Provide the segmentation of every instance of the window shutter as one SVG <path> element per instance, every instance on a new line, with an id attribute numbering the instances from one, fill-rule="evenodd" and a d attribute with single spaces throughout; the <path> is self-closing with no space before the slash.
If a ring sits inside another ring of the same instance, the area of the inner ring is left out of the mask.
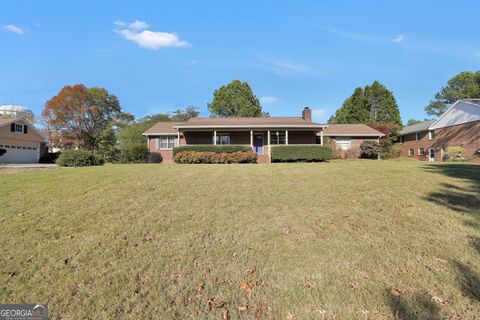
<path id="1" fill-rule="evenodd" d="M 11 132 L 15 132 L 15 123 L 11 123 Z"/>
<path id="2" fill-rule="evenodd" d="M 28 127 L 29 126 L 25 125 L 23 127 L 23 133 L 26 134 L 28 133 Z"/>

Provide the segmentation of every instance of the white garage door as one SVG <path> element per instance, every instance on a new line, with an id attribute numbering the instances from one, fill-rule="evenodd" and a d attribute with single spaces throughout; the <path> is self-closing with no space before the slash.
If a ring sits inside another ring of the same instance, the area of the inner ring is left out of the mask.
<path id="1" fill-rule="evenodd" d="M 37 163 L 39 158 L 39 145 L 37 144 L 20 143 L 12 144 L 2 144 L 0 141 L 0 149 L 7 150 L 0 158 L 0 163 Z"/>

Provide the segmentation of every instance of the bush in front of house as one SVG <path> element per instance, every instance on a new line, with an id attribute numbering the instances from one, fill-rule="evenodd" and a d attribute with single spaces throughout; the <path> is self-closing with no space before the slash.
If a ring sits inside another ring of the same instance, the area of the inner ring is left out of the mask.
<path id="1" fill-rule="evenodd" d="M 93 166 L 104 165 L 104 159 L 100 156 L 92 153 L 92 152 L 85 150 L 66 150 L 61 153 L 58 157 L 55 162 L 57 165 L 65 167 L 74 167 Z"/>
<path id="2" fill-rule="evenodd" d="M 59 157 L 61 153 L 59 152 L 48 152 L 46 153 L 40 157 L 39 162 L 40 163 L 48 164 L 52 164 L 56 162 L 57 158 Z"/>
<path id="3" fill-rule="evenodd" d="M 181 146 L 173 148 L 173 153 L 174 157 L 178 152 L 190 151 L 197 152 L 208 152 L 223 153 L 246 152 L 253 151 L 249 145 L 188 145 L 186 146 Z"/>
<path id="4" fill-rule="evenodd" d="M 226 152 L 218 153 L 220 152 L 202 151 L 180 151 L 175 154 L 174 159 L 176 163 L 185 164 L 221 164 L 244 163 L 256 163 L 257 159 L 257 154 L 250 150 L 248 151 Z"/>
<path id="5" fill-rule="evenodd" d="M 379 154 L 381 153 L 382 149 L 379 143 L 374 141 L 364 141 L 360 146 L 360 154 L 361 158 L 368 159 L 378 159 Z"/>
<path id="6" fill-rule="evenodd" d="M 316 145 L 279 145 L 271 147 L 271 162 L 318 162 L 330 160 L 332 157 L 332 149 L 328 147 L 324 146 Z"/>
<path id="7" fill-rule="evenodd" d="M 123 163 L 145 163 L 149 162 L 149 153 L 148 149 L 146 145 L 142 143 L 143 144 L 137 143 L 139 144 L 134 144 L 132 145 L 127 148 L 121 150 L 121 154 L 120 161 Z"/>

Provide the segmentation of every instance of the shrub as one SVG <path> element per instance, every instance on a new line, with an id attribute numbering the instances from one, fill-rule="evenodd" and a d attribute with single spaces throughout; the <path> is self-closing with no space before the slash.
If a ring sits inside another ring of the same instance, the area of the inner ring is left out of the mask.
<path id="1" fill-rule="evenodd" d="M 360 155 L 362 158 L 369 159 L 377 159 L 381 151 L 381 147 L 380 147 L 379 143 L 372 141 L 364 141 L 360 146 Z"/>
<path id="2" fill-rule="evenodd" d="M 250 151 L 242 151 L 226 153 L 226 152 L 218 153 L 220 152 L 202 151 L 201 152 L 195 151 L 183 151 L 175 153 L 174 159 L 176 163 L 187 164 L 216 164 L 239 163 L 256 163 L 257 159 L 257 153 Z"/>
<path id="3" fill-rule="evenodd" d="M 136 145 L 132 145 L 128 151 L 128 160 L 131 162 L 148 162 L 149 154 L 149 152 L 147 146 L 143 144 L 134 144 Z"/>
<path id="4" fill-rule="evenodd" d="M 401 149 L 398 147 L 394 145 L 393 145 L 386 148 L 385 148 L 381 151 L 380 156 L 381 159 L 384 160 L 388 159 L 397 158 L 399 157 L 401 153 Z"/>
<path id="5" fill-rule="evenodd" d="M 465 159 L 463 155 L 464 151 L 464 148 L 459 146 L 448 146 L 446 149 L 446 157 L 448 160 L 455 161 L 464 161 Z"/>
<path id="6" fill-rule="evenodd" d="M 55 152 L 53 153 L 47 152 L 39 159 L 39 163 L 55 163 L 60 154 L 60 152 Z"/>
<path id="7" fill-rule="evenodd" d="M 317 162 L 329 160 L 332 158 L 332 149 L 325 146 L 315 145 L 286 145 L 282 146 L 273 146 L 271 149 L 271 162 Z"/>
<path id="8" fill-rule="evenodd" d="M 58 165 L 66 167 L 79 167 L 88 166 L 103 165 L 104 161 L 102 157 L 96 155 L 89 151 L 85 150 L 66 150 L 61 153 L 55 162 Z"/>
<path id="9" fill-rule="evenodd" d="M 240 152 L 246 152 L 253 151 L 249 145 L 189 145 L 187 146 L 181 146 L 173 148 L 173 154 L 174 156 L 179 152 L 187 151 L 204 152 L 227 153 Z"/>

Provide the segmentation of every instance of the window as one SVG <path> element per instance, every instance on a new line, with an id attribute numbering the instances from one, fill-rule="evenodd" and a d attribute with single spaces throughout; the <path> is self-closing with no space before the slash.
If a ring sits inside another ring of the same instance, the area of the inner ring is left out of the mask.
<path id="1" fill-rule="evenodd" d="M 178 140 L 177 136 L 160 136 L 157 140 L 157 149 L 163 149 L 167 150 L 172 149 L 177 146 L 178 146 Z"/>
<path id="2" fill-rule="evenodd" d="M 413 156 L 414 154 L 414 149 L 409 149 L 408 152 L 408 156 Z"/>
<path id="3" fill-rule="evenodd" d="M 420 133 L 416 133 L 415 136 L 415 140 L 418 141 L 420 140 Z"/>
<path id="4" fill-rule="evenodd" d="M 424 156 L 425 155 L 425 151 L 424 148 L 420 148 L 418 149 L 418 153 L 420 156 Z"/>
<path id="5" fill-rule="evenodd" d="M 230 134 L 226 133 L 217 133 L 216 138 L 216 144 L 223 145 L 231 144 L 230 143 Z"/>
<path id="6" fill-rule="evenodd" d="M 337 148 L 339 148 L 342 150 L 349 150 L 351 147 L 351 138 L 349 137 L 336 137 L 335 139 Z"/>
<path id="7" fill-rule="evenodd" d="M 404 139 L 405 141 L 404 136 L 400 136 L 399 139 L 400 143 L 404 143 Z"/>
<path id="8" fill-rule="evenodd" d="M 435 137 L 435 132 L 434 130 L 430 130 L 429 133 L 429 140 L 433 140 Z"/>
<path id="9" fill-rule="evenodd" d="M 23 125 L 21 124 L 15 124 L 15 132 L 23 133 Z"/>
<path id="10" fill-rule="evenodd" d="M 270 143 L 273 145 L 277 145 L 286 144 L 286 137 L 285 132 L 275 131 L 276 132 L 272 132 L 274 131 L 270 132 Z"/>

